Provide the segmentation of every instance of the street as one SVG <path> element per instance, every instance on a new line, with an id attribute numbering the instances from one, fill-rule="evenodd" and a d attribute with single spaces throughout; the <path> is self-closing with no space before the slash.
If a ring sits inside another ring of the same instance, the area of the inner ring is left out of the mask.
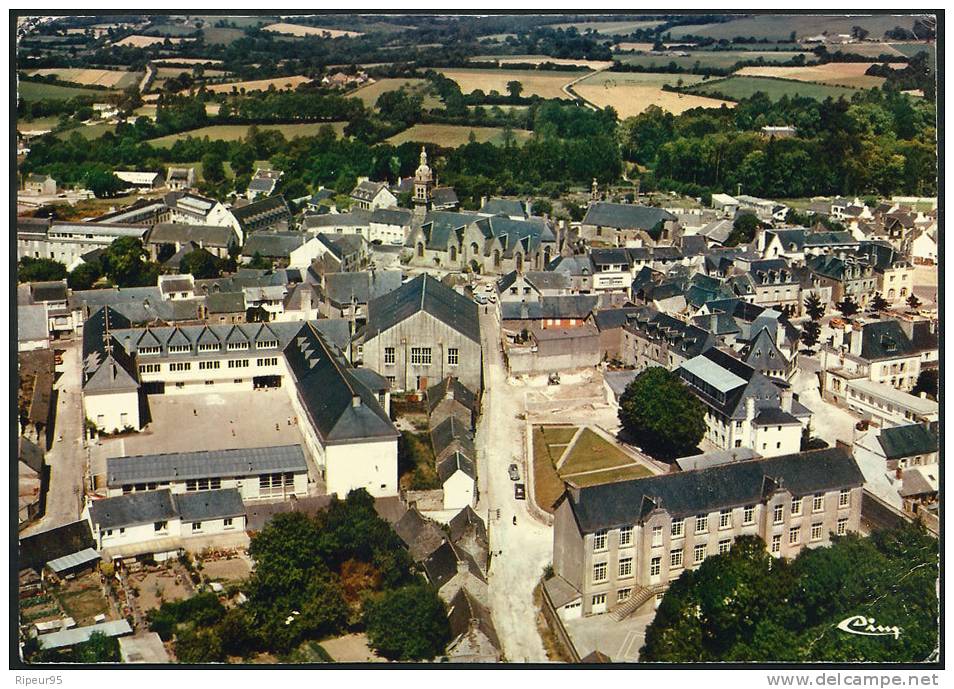
<path id="1" fill-rule="evenodd" d="M 54 385 L 57 392 L 54 433 L 52 447 L 46 456 L 46 462 L 50 467 L 50 484 L 47 494 L 45 514 L 39 521 L 23 531 L 20 535 L 28 535 L 44 531 L 73 522 L 79 519 L 82 508 L 86 454 L 83 442 L 84 420 L 81 390 L 80 367 L 80 340 L 57 342 L 57 349 L 66 348 L 63 357 L 63 373 Z"/>
<path id="2" fill-rule="evenodd" d="M 552 528 L 532 518 L 527 508 L 528 501 L 517 501 L 508 471 L 509 463 L 516 461 L 525 480 L 528 470 L 524 457 L 523 422 L 516 417 L 521 411 L 522 391 L 510 390 L 499 340 L 499 326 L 494 308 L 490 307 L 487 314 L 480 314 L 484 364 L 484 387 L 481 418 L 477 434 L 479 490 L 478 514 L 486 518 L 492 555 L 489 576 L 490 605 L 494 621 L 506 658 L 511 662 L 547 662 L 547 657 L 536 626 L 537 609 L 533 601 L 533 590 L 552 558 Z"/>

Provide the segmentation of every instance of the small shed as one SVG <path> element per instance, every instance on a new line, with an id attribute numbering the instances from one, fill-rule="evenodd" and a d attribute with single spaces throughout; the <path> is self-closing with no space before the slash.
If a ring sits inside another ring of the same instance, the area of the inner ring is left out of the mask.
<path id="1" fill-rule="evenodd" d="M 82 550 L 51 560 L 46 563 L 46 568 L 62 579 L 76 574 L 91 568 L 101 559 L 99 553 L 90 547 Z"/>

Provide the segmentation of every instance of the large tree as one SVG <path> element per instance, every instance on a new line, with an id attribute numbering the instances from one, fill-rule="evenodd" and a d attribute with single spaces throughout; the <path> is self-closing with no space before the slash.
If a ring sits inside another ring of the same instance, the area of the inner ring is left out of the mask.
<path id="1" fill-rule="evenodd" d="M 733 228 L 726 241 L 726 246 L 736 246 L 740 244 L 749 244 L 755 239 L 756 233 L 760 225 L 758 218 L 752 213 L 745 212 L 737 215 L 733 223 Z"/>
<path id="2" fill-rule="evenodd" d="M 82 263 L 72 270 L 67 277 L 68 285 L 72 290 L 86 290 L 91 289 L 101 276 L 101 271 L 99 266 L 95 263 Z"/>
<path id="3" fill-rule="evenodd" d="M 932 399 L 937 400 L 939 389 L 939 371 L 935 368 L 930 369 L 924 369 L 920 372 L 915 384 L 911 392 L 914 395 L 920 395 L 922 392 Z"/>
<path id="4" fill-rule="evenodd" d="M 186 254 L 182 259 L 179 265 L 179 269 L 181 273 L 187 273 L 192 275 L 197 279 L 206 279 L 215 278 L 220 275 L 219 264 L 218 260 L 209 252 L 203 249 L 197 249 Z"/>
<path id="5" fill-rule="evenodd" d="M 106 249 L 102 258 L 103 269 L 106 276 L 115 284 L 120 287 L 150 286 L 155 284 L 158 273 L 158 266 L 147 261 L 147 253 L 141 241 L 135 237 L 121 237 L 114 240 Z"/>
<path id="6" fill-rule="evenodd" d="M 87 178 L 87 186 L 97 198 L 104 198 L 116 196 L 120 192 L 127 187 L 113 172 L 107 171 L 94 171 L 89 174 Z"/>
<path id="7" fill-rule="evenodd" d="M 819 323 L 815 320 L 810 320 L 805 325 L 801 332 L 800 337 L 801 341 L 809 351 L 810 350 L 815 347 L 819 340 L 821 329 Z"/>
<path id="8" fill-rule="evenodd" d="M 424 585 L 411 585 L 387 592 L 379 599 L 372 602 L 367 606 L 365 618 L 369 642 L 383 657 L 393 660 L 429 660 L 443 654 L 450 637 L 450 629 L 445 606 L 433 587 Z"/>
<path id="9" fill-rule="evenodd" d="M 805 310 L 810 319 L 817 321 L 825 314 L 825 307 L 817 293 L 812 292 L 805 298 L 804 303 Z"/>
<path id="10" fill-rule="evenodd" d="M 35 258 L 26 256 L 20 259 L 18 263 L 17 272 L 17 277 L 19 282 L 28 282 L 61 280 L 67 276 L 66 266 L 62 263 L 49 258 Z"/>
<path id="11" fill-rule="evenodd" d="M 878 312 L 886 309 L 889 305 L 880 292 L 876 292 L 869 303 L 869 307 L 872 312 Z"/>
<path id="12" fill-rule="evenodd" d="M 763 542 L 755 537 L 739 537 L 728 553 L 707 558 L 697 570 L 687 570 L 670 586 L 646 635 L 646 643 L 639 655 L 642 662 L 780 662 L 923 662 L 938 644 L 938 601 L 935 588 L 938 575 L 938 543 L 921 526 L 907 525 L 867 537 L 852 535 L 834 538 L 829 547 L 806 548 L 792 561 L 770 557 Z M 858 636 L 841 631 L 837 624 L 854 615 L 865 615 L 884 625 L 900 628 L 899 636 Z"/>
<path id="13" fill-rule="evenodd" d="M 624 429 L 632 435 L 639 446 L 647 453 L 658 458 L 670 460 L 695 450 L 706 431 L 705 410 L 702 404 L 677 375 L 661 367 L 652 367 L 642 372 L 628 385 L 620 399 L 619 418 Z"/>
<path id="14" fill-rule="evenodd" d="M 851 296 L 847 296 L 843 301 L 839 302 L 835 305 L 837 310 L 846 318 L 850 318 L 860 311 L 860 307 Z"/>

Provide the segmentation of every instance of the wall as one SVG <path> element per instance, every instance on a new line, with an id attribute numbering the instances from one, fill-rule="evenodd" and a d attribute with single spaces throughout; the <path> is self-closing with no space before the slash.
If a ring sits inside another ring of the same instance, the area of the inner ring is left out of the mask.
<path id="1" fill-rule="evenodd" d="M 532 374 L 541 374 L 559 371 L 569 371 L 598 366 L 601 360 L 600 334 L 594 330 L 585 330 L 581 329 L 571 337 L 538 341 L 536 353 L 529 347 L 520 347 L 510 346 L 507 353 L 511 375 Z"/>
<path id="2" fill-rule="evenodd" d="M 85 416 L 94 423 L 101 431 L 110 432 L 121 430 L 127 425 L 136 429 L 140 429 L 139 406 L 139 394 L 137 390 L 127 392 L 95 393 L 83 392 Z"/>
<path id="3" fill-rule="evenodd" d="M 555 574 L 559 575 L 578 591 L 582 591 L 581 563 L 584 559 L 584 537 L 579 530 L 567 497 L 561 502 L 554 515 L 553 538 L 553 565 Z"/>
<path id="4" fill-rule="evenodd" d="M 472 506 L 474 502 L 475 481 L 462 471 L 456 471 L 443 485 L 444 499 L 443 503 L 444 509 L 462 509 L 467 506 Z"/>
<path id="5" fill-rule="evenodd" d="M 343 499 L 352 489 L 365 488 L 374 498 L 398 495 L 397 438 L 382 441 L 353 443 L 345 445 L 330 445 L 326 447 L 325 454 L 327 490 L 328 494 L 336 494 Z"/>

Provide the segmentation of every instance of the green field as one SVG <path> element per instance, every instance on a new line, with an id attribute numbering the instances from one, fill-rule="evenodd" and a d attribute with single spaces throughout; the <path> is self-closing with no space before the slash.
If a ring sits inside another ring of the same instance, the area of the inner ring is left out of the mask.
<path id="1" fill-rule="evenodd" d="M 113 91 L 62 86 L 54 84 L 26 81 L 21 80 L 18 84 L 18 97 L 26 101 L 55 100 L 66 100 L 76 97 L 85 96 L 102 98 L 112 93 Z"/>
<path id="2" fill-rule="evenodd" d="M 606 85 L 610 87 L 621 86 L 639 86 L 660 87 L 666 84 L 675 85 L 681 81 L 683 85 L 690 85 L 700 82 L 704 79 L 704 75 L 657 72 L 621 72 L 603 71 L 592 75 L 581 81 L 575 88 L 586 85 Z"/>
<path id="3" fill-rule="evenodd" d="M 22 131 L 51 130 L 59 124 L 60 118 L 57 116 L 51 116 L 32 119 L 26 119 L 18 118 L 16 122 L 17 130 Z"/>
<path id="4" fill-rule="evenodd" d="M 690 69 L 698 65 L 701 69 L 710 68 L 724 70 L 730 69 L 737 63 L 741 61 L 753 61 L 762 58 L 766 64 L 773 64 L 786 62 L 799 55 L 805 56 L 806 64 L 817 62 L 817 58 L 811 53 L 792 51 L 758 51 L 735 50 L 731 51 L 701 51 L 693 52 L 686 56 L 660 56 L 656 55 L 619 53 L 614 56 L 622 65 L 637 65 L 647 68 L 661 68 L 674 63 L 679 68 Z"/>
<path id="5" fill-rule="evenodd" d="M 566 29 L 574 26 L 581 33 L 592 31 L 605 36 L 622 35 L 628 35 L 638 29 L 642 29 L 657 26 L 663 22 L 656 20 L 640 21 L 617 21 L 595 22 L 578 22 L 548 25 L 548 28 L 557 29 Z"/>
<path id="6" fill-rule="evenodd" d="M 669 32 L 674 40 L 689 35 L 695 35 L 720 39 L 731 39 L 735 37 L 748 37 L 773 40 L 787 40 L 793 30 L 798 39 L 820 34 L 824 31 L 830 33 L 850 33 L 853 26 L 861 26 L 870 32 L 870 38 L 880 38 L 886 31 L 898 26 L 909 29 L 913 26 L 914 18 L 888 15 L 860 16 L 782 15 L 760 15 L 756 16 L 743 16 L 728 22 L 698 25 L 674 26 Z"/>
<path id="7" fill-rule="evenodd" d="M 635 463 L 632 458 L 614 445 L 608 442 L 589 428 L 584 428 L 579 434 L 569 453 L 564 456 L 561 464 L 557 467 L 561 477 L 565 478 L 574 474 L 604 469 L 617 468 Z"/>
<path id="8" fill-rule="evenodd" d="M 224 20 L 227 24 L 232 25 L 240 29 L 256 26 L 264 25 L 280 21 L 279 16 L 229 16 L 207 15 L 188 15 L 187 18 L 191 20 L 200 19 L 212 29 L 215 23 Z"/>
<path id="9" fill-rule="evenodd" d="M 436 144 L 443 147 L 454 148 L 467 144 L 470 140 L 471 133 L 473 133 L 477 141 L 482 143 L 487 142 L 499 145 L 503 143 L 504 128 L 490 127 L 474 127 L 438 124 L 417 124 L 389 138 L 387 142 L 395 146 L 408 142 Z M 518 144 L 530 138 L 531 131 L 513 129 L 513 135 Z"/>
<path id="10" fill-rule="evenodd" d="M 423 91 L 428 84 L 427 80 L 414 78 L 407 79 L 403 78 L 384 78 L 370 84 L 362 86 L 346 95 L 360 99 L 369 108 L 373 107 L 382 93 L 397 90 L 404 87 L 411 91 Z M 427 92 L 424 96 L 424 108 L 429 109 L 441 106 L 441 101 Z"/>
<path id="11" fill-rule="evenodd" d="M 640 478 L 653 475 L 650 471 L 641 465 L 630 465 L 628 466 L 598 471 L 591 473 L 574 475 L 572 478 L 567 479 L 579 487 L 584 487 Z"/>
<path id="12" fill-rule="evenodd" d="M 198 31 L 194 26 L 187 26 L 176 24 L 156 24 L 145 29 L 141 35 L 154 36 L 183 37 L 191 36 Z"/>
<path id="13" fill-rule="evenodd" d="M 100 123 L 88 126 L 84 125 L 64 130 L 56 133 L 56 137 L 60 139 L 68 139 L 75 133 L 79 134 L 84 138 L 90 140 L 96 139 L 108 132 L 116 131 L 116 124 Z"/>
<path id="14" fill-rule="evenodd" d="M 203 36 L 207 44 L 216 44 L 227 45 L 244 37 L 244 31 L 239 28 L 224 28 L 210 27 L 203 29 Z"/>
<path id="15" fill-rule="evenodd" d="M 894 43 L 890 46 L 908 57 L 913 57 L 920 52 L 926 52 L 930 55 L 928 63 L 932 72 L 936 71 L 937 61 L 936 48 L 934 44 L 908 43 Z"/>
<path id="16" fill-rule="evenodd" d="M 149 140 L 147 143 L 157 147 L 171 147 L 177 140 L 189 137 L 201 138 L 208 137 L 212 140 L 234 141 L 245 138 L 250 125 L 214 125 Z M 297 137 L 316 136 L 323 126 L 331 126 L 340 137 L 347 123 L 343 122 L 311 122 L 313 123 L 290 124 L 261 124 L 256 126 L 261 130 L 280 130 L 287 139 Z"/>
<path id="17" fill-rule="evenodd" d="M 733 76 L 725 79 L 711 80 L 694 85 L 687 91 L 693 94 L 714 97 L 722 96 L 734 100 L 740 100 L 751 96 L 760 91 L 765 93 L 771 100 L 778 100 L 785 95 L 792 97 L 796 95 L 813 98 L 817 100 L 824 100 L 829 97 L 836 99 L 843 97 L 849 99 L 860 90 L 843 87 L 763 77 L 741 77 Z"/>

